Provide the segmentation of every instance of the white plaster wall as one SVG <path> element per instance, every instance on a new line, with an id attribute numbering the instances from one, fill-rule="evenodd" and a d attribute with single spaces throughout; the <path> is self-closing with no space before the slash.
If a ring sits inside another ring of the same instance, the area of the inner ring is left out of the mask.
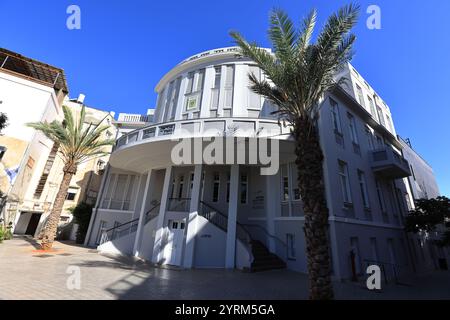
<path id="1" fill-rule="evenodd" d="M 226 237 L 226 233 L 216 227 L 203 217 L 197 217 L 198 231 L 195 240 L 194 266 L 200 268 L 206 267 L 213 268 L 223 268 L 225 265 Z"/>
<path id="2" fill-rule="evenodd" d="M 2 133 L 25 141 L 31 141 L 34 133 L 34 130 L 25 126 L 26 122 L 34 122 L 42 119 L 53 93 L 53 89 L 48 87 L 1 72 L 0 73 L 0 92 L 2 92 L 1 101 L 1 111 L 8 115 L 9 125 L 4 129 Z"/>

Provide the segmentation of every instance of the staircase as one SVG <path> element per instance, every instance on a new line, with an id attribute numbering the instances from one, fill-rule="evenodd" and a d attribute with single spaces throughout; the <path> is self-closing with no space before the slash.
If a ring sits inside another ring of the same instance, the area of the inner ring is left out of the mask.
<path id="1" fill-rule="evenodd" d="M 261 242 L 256 240 L 251 240 L 251 246 L 252 252 L 254 259 L 251 265 L 250 272 L 254 272 L 265 271 L 275 269 L 282 269 L 286 268 L 286 263 L 280 258 L 276 255 L 270 252 Z"/>
<path id="2" fill-rule="evenodd" d="M 266 248 L 262 242 L 253 239 L 245 226 L 237 222 L 236 229 L 236 236 L 243 244 L 247 246 L 249 251 L 252 253 L 253 259 L 250 266 L 250 268 L 245 271 L 254 272 L 265 271 L 275 269 L 281 269 L 286 268 L 286 263 L 276 255 L 272 253 Z M 212 206 L 204 201 L 200 201 L 199 215 L 201 215 L 214 225 L 225 232 L 227 232 L 228 217 Z"/>
<path id="3" fill-rule="evenodd" d="M 102 235 L 100 241 L 99 246 L 109 241 L 112 241 L 126 236 L 135 232 L 136 232 L 139 222 L 139 218 L 137 218 L 124 223 L 102 231 Z M 153 219 L 157 217 L 159 212 L 156 210 L 161 204 L 157 201 L 152 202 L 153 207 L 145 213 L 144 226 L 148 223 Z"/>

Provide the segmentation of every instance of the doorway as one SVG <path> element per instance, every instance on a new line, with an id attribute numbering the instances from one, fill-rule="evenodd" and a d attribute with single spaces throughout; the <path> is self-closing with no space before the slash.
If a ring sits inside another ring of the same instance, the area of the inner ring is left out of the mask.
<path id="1" fill-rule="evenodd" d="M 39 213 L 32 213 L 26 229 L 25 234 L 28 235 L 35 237 L 34 236 L 36 231 L 41 217 L 41 214 Z"/>
<path id="2" fill-rule="evenodd" d="M 167 241 L 164 252 L 164 263 L 170 265 L 180 266 L 181 262 L 183 243 L 185 227 L 185 220 L 169 220 L 168 226 L 168 230 Z"/>

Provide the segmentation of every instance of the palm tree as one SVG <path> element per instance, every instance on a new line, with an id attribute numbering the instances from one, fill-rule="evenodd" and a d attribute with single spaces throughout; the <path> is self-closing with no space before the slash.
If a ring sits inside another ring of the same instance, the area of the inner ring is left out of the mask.
<path id="1" fill-rule="evenodd" d="M 80 113 L 78 121 L 75 120 L 70 110 L 67 106 L 63 106 L 64 118 L 63 122 L 54 121 L 50 123 L 45 122 L 29 123 L 26 125 L 41 132 L 59 146 L 58 152 L 64 164 L 63 171 L 63 178 L 61 183 L 46 225 L 43 232 L 43 238 L 41 244 L 41 250 L 50 250 L 52 247 L 63 206 L 72 177 L 76 173 L 78 165 L 94 157 L 99 157 L 107 154 L 104 148 L 113 144 L 115 140 L 102 140 L 102 134 L 110 127 L 106 125 L 101 125 L 102 121 L 97 124 L 90 123 L 89 125 L 85 125 L 85 107 L 83 106 Z"/>
<path id="2" fill-rule="evenodd" d="M 302 199 L 305 216 L 304 227 L 308 271 L 309 275 L 309 291 L 310 299 L 333 299 L 333 290 L 330 277 L 330 259 L 328 233 L 328 221 L 329 213 L 326 201 L 323 174 L 323 153 L 320 145 L 318 129 L 316 123 L 321 103 L 326 92 L 341 84 L 344 80 L 335 81 L 335 75 L 352 59 L 352 47 L 356 38 L 350 31 L 357 21 L 360 6 L 351 4 L 341 8 L 338 12 L 330 16 L 315 42 L 311 43 L 316 21 L 317 11 L 313 10 L 303 21 L 298 31 L 287 14 L 276 8 L 271 13 L 268 34 L 273 46 L 273 54 L 253 43 L 249 43 L 237 32 L 230 33 L 241 50 L 241 54 L 253 60 L 265 74 L 268 80 L 258 80 L 254 74 L 249 74 L 252 90 L 263 96 L 278 107 L 276 113 L 285 118 L 292 126 L 292 133 L 295 143 L 296 164 L 298 171 L 298 183 Z"/>

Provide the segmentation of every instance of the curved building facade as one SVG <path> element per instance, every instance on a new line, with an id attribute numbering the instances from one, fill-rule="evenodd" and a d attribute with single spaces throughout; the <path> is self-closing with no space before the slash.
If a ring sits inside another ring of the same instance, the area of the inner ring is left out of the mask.
<path id="1" fill-rule="evenodd" d="M 306 273 L 306 264 L 302 202 L 298 187 L 293 145 L 289 124 L 272 113 L 277 109 L 249 88 L 248 74 L 252 73 L 261 80 L 264 75 L 254 62 L 239 55 L 238 48 L 230 47 L 203 52 L 184 60 L 163 76 L 156 87 L 158 98 L 152 123 L 131 131 L 119 138 L 112 154 L 85 242 L 103 251 L 131 255 L 157 263 L 190 268 L 232 268 L 258 270 L 286 267 Z M 402 146 L 397 137 L 389 108 L 362 77 L 350 65 L 339 75 L 349 79 L 346 86 L 329 93 L 323 98 L 318 125 L 325 156 L 324 167 L 328 206 L 330 210 L 330 236 L 334 277 L 349 278 L 363 273 L 364 266 L 373 261 L 394 265 L 403 272 L 409 272 L 414 262 L 410 240 L 402 229 L 403 217 L 407 211 L 404 178 L 410 175 L 409 163 L 402 157 Z"/>

